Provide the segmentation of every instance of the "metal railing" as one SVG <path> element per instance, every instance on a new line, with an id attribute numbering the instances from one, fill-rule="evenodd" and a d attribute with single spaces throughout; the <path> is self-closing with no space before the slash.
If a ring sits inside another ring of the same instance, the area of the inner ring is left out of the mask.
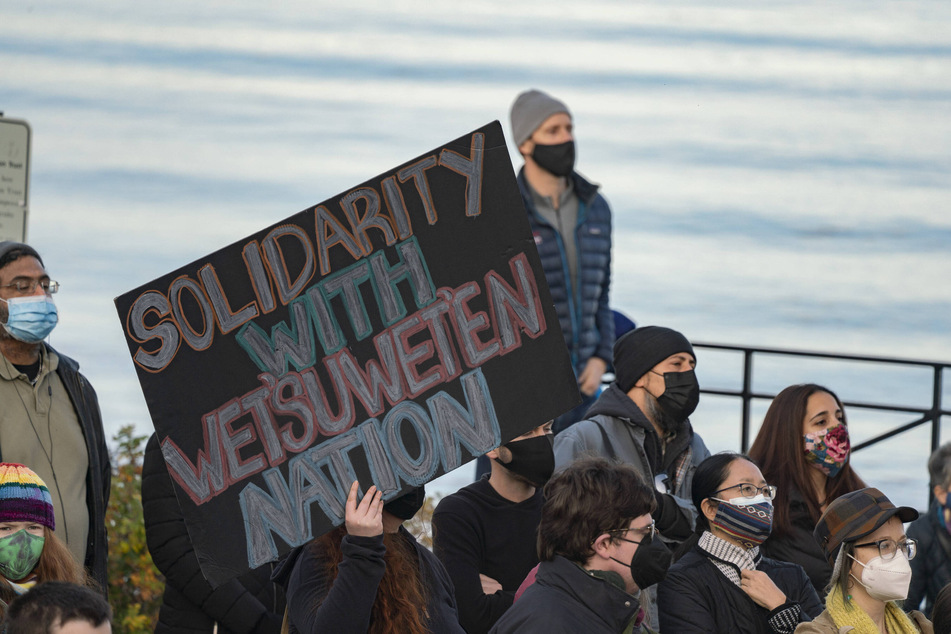
<path id="1" fill-rule="evenodd" d="M 773 399 L 777 394 L 753 391 L 754 355 L 762 355 L 800 357 L 840 361 L 854 361 L 897 366 L 927 368 L 931 370 L 932 379 L 932 394 L 930 407 L 916 407 L 905 405 L 842 400 L 845 406 L 885 412 L 902 413 L 914 417 L 911 421 L 892 428 L 885 432 L 853 446 L 851 451 L 859 451 L 892 437 L 928 423 L 931 425 L 931 451 L 936 450 L 940 443 L 941 416 L 951 416 L 951 411 L 942 407 L 943 378 L 944 370 L 951 367 L 951 363 L 897 358 L 866 356 L 769 348 L 762 348 L 703 343 L 692 343 L 695 348 L 743 353 L 743 375 L 741 390 L 717 389 L 701 389 L 701 393 L 742 399 L 741 435 L 741 450 L 744 454 L 749 449 L 750 437 L 751 406 L 754 399 Z"/>

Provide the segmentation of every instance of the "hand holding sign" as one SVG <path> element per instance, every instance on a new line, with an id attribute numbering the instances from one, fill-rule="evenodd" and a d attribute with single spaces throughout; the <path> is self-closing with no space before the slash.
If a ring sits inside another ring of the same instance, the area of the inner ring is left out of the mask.
<path id="1" fill-rule="evenodd" d="M 202 571 L 213 586 L 268 562 L 345 522 L 350 534 L 381 534 L 381 506 L 577 405 L 580 400 L 567 349 L 547 286 L 499 123 L 494 122 L 120 296 L 115 303 Z M 375 485 L 360 500 L 353 480 Z"/>
<path id="2" fill-rule="evenodd" d="M 346 504 L 345 519 L 346 528 L 348 535 L 363 537 L 371 537 L 383 534 L 382 510 L 383 506 L 382 493 L 375 485 L 370 487 L 363 499 L 357 505 L 357 498 L 359 487 L 359 481 L 354 481 L 350 488 Z"/>

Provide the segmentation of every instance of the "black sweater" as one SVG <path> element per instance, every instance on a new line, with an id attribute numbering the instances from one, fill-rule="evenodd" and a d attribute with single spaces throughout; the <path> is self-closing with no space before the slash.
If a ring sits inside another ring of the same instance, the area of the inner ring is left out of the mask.
<path id="1" fill-rule="evenodd" d="M 433 514 L 434 552 L 444 565 L 452 580 L 459 609 L 460 622 L 469 634 L 483 634 L 489 631 L 502 614 L 512 605 L 515 592 L 529 571 L 537 564 L 536 537 L 542 502 L 541 489 L 537 490 L 534 496 L 520 503 L 514 503 L 502 497 L 492 488 L 487 479 L 483 478 L 442 499 Z M 502 590 L 488 596 L 483 591 L 479 574 L 490 577 L 502 584 Z"/>

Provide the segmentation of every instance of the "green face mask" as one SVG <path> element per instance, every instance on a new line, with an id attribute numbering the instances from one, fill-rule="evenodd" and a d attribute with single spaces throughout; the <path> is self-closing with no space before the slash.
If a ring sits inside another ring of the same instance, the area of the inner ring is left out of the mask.
<path id="1" fill-rule="evenodd" d="M 18 581 L 24 579 L 36 567 L 44 547 L 45 538 L 28 533 L 24 528 L 12 535 L 0 539 L 0 574 L 12 581 Z"/>

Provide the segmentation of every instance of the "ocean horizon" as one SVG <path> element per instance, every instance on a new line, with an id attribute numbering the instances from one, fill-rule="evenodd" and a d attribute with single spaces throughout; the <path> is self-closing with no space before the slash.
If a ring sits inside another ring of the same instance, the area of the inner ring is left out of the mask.
<path id="1" fill-rule="evenodd" d="M 29 122 L 33 132 L 29 238 L 62 288 L 56 299 L 62 317 L 50 343 L 78 361 L 98 392 L 108 436 L 126 424 L 147 435 L 153 429 L 112 299 L 495 119 L 508 131 L 508 107 L 520 90 L 543 88 L 568 104 L 574 117 L 580 172 L 600 185 L 614 212 L 612 305 L 639 323 L 675 327 L 694 341 L 948 362 L 951 353 L 951 5 L 937 2 L 642 2 L 482 2 L 465 6 L 421 2 L 355 2 L 344 6 L 294 1 L 269 6 L 250 1 L 132 5 L 114 0 L 57 1 L 0 5 L 0 112 Z M 769 358 L 757 364 L 755 390 L 774 393 L 793 382 L 825 383 L 846 401 L 930 402 L 932 387 L 926 374 L 857 365 Z M 930 431 L 922 426 L 854 456 L 859 473 L 899 503 L 925 507 Z M 691 420 L 712 451 L 739 448 L 739 406 L 718 397 L 705 397 Z M 701 351 L 696 369 L 703 387 L 737 386 L 739 366 L 733 356 Z M 853 443 L 873 437 L 903 419 L 848 410 Z M 472 464 L 430 485 L 442 495 L 471 481 Z M 764 400 L 753 407 L 754 435 L 769 402 Z M 948 403 L 951 380 L 945 375 L 941 392 Z"/>

